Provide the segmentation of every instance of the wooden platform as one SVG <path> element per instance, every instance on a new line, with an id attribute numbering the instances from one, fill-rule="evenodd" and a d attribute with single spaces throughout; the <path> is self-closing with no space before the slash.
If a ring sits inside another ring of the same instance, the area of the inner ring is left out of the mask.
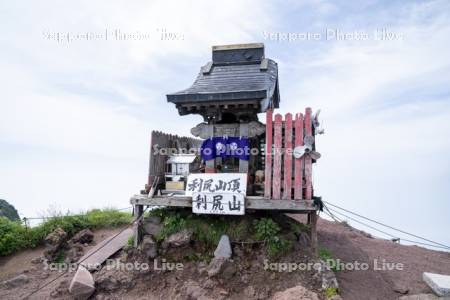
<path id="1" fill-rule="evenodd" d="M 261 210 L 274 210 L 282 212 L 303 213 L 315 212 L 317 209 L 313 204 L 313 200 L 282 200 L 268 199 L 263 197 L 251 196 L 247 196 L 245 200 L 246 204 L 246 209 Z M 145 195 L 134 195 L 129 202 L 133 205 L 152 206 L 161 206 L 184 207 L 192 207 L 192 197 L 184 196 L 155 196 L 150 198 Z"/>

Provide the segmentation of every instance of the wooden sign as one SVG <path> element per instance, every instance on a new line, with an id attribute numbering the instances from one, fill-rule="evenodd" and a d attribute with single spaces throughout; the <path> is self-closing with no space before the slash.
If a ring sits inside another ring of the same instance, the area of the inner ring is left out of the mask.
<path id="1" fill-rule="evenodd" d="M 192 208 L 194 213 L 205 214 L 243 215 L 245 212 L 245 199 L 247 183 L 247 174 L 243 173 L 203 173 L 199 174 L 189 174 L 186 186 L 186 196 L 192 196 Z"/>

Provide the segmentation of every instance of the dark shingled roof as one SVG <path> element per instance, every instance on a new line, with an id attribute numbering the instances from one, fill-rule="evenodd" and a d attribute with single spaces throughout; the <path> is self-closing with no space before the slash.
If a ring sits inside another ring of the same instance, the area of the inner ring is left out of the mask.
<path id="1" fill-rule="evenodd" d="M 260 44 L 241 45 L 241 47 L 237 49 L 232 46 L 219 46 L 213 47 L 213 61 L 202 67 L 196 79 L 191 87 L 181 91 L 167 95 L 167 101 L 177 104 L 205 102 L 224 101 L 259 100 L 260 104 L 260 111 L 264 112 L 270 107 L 278 108 L 279 102 L 278 77 L 278 70 L 277 63 L 273 60 L 264 58 L 264 46 Z M 248 48 L 242 48 L 244 46 L 251 46 Z M 224 49 L 220 47 L 230 47 Z"/>

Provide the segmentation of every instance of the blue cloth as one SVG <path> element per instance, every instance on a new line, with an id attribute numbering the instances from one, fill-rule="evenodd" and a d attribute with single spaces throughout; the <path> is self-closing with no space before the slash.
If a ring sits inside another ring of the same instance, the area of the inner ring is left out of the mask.
<path id="1" fill-rule="evenodd" d="M 204 140 L 200 149 L 202 159 L 206 161 L 219 157 L 225 158 L 226 157 L 236 157 L 242 160 L 248 160 L 249 158 L 250 148 L 249 139 L 244 137 L 226 137 L 228 138 L 220 137 L 215 137 Z"/>

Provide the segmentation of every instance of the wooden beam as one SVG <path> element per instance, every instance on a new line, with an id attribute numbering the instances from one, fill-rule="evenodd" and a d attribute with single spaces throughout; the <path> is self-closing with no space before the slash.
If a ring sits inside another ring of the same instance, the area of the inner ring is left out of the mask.
<path id="1" fill-rule="evenodd" d="M 285 141 L 284 152 L 284 184 L 283 197 L 281 198 L 288 200 L 292 199 L 292 168 L 293 170 L 292 161 L 292 142 L 293 138 L 292 131 L 292 114 L 288 113 L 285 116 L 285 132 L 284 136 Z"/>
<path id="2" fill-rule="evenodd" d="M 305 167 L 305 199 L 310 200 L 312 199 L 312 161 L 311 157 L 308 155 L 304 157 Z M 311 115 L 312 111 L 311 108 L 306 108 L 305 113 L 304 124 L 305 132 L 305 136 L 312 136 L 312 124 Z"/>
<path id="3" fill-rule="evenodd" d="M 280 201 L 280 199 L 268 199 L 264 197 L 252 196 L 247 196 L 245 199 L 246 205 L 246 209 L 263 210 L 277 210 L 282 211 L 305 212 L 315 211 L 317 210 L 312 201 L 296 201 L 290 200 Z M 184 196 L 155 196 L 151 199 L 144 195 L 135 195 L 130 200 L 131 204 L 136 205 L 162 206 L 181 207 L 192 207 L 192 197 Z"/>
<path id="4" fill-rule="evenodd" d="M 265 178 L 264 197 L 270 199 L 271 197 L 272 175 L 272 142 L 273 132 L 272 113 L 272 109 L 268 109 L 266 113 L 266 134 L 265 157 Z"/>
<path id="5" fill-rule="evenodd" d="M 294 166 L 294 199 L 299 200 L 303 198 L 303 164 L 304 158 L 295 159 Z M 300 113 L 296 115 L 295 124 L 295 147 L 303 145 L 303 115 Z"/>
<path id="6" fill-rule="evenodd" d="M 274 131 L 274 157 L 273 174 L 272 199 L 281 199 L 281 168 L 282 134 L 282 118 L 281 114 L 275 114 Z"/>
<path id="7" fill-rule="evenodd" d="M 318 257 L 318 247 L 317 228 L 317 216 L 316 212 L 312 212 L 308 214 L 309 218 L 310 234 L 311 250 L 312 254 L 316 257 Z"/>

